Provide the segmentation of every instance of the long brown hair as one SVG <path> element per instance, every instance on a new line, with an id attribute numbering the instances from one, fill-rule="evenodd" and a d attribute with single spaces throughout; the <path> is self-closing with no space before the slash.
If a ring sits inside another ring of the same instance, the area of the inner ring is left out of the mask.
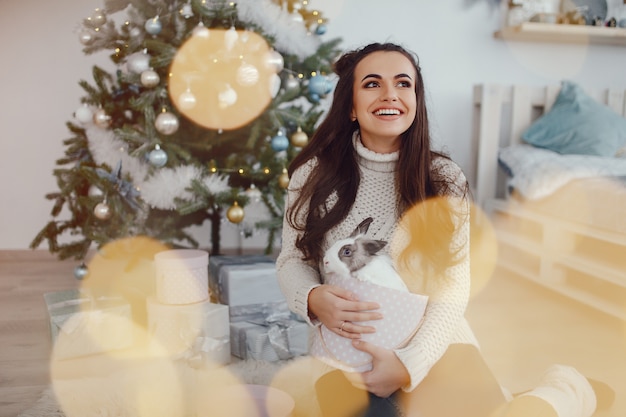
<path id="1" fill-rule="evenodd" d="M 313 135 L 309 143 L 293 160 L 288 169 L 290 176 L 299 167 L 312 159 L 316 159 L 317 165 L 301 189 L 298 197 L 287 213 L 287 219 L 292 227 L 301 232 L 295 245 L 304 253 L 304 260 L 317 263 L 323 255 L 322 246 L 325 234 L 347 216 L 352 207 L 360 181 L 360 173 L 352 140 L 352 133 L 359 128 L 358 121 L 351 121 L 350 115 L 353 105 L 354 72 L 357 65 L 363 58 L 374 52 L 380 51 L 401 53 L 411 62 L 416 71 L 415 89 L 416 99 L 416 117 L 412 124 L 402 135 L 396 172 L 399 206 L 405 209 L 434 196 L 447 193 L 446 188 L 449 180 L 441 178 L 431 171 L 433 158 L 446 156 L 430 149 L 431 145 L 423 79 L 417 56 L 400 45 L 389 43 L 373 43 L 346 53 L 335 62 L 334 71 L 338 76 L 331 106 L 326 117 Z M 339 199 L 330 209 L 325 203 L 334 191 Z M 302 213 L 306 213 L 304 225 L 297 221 Z"/>

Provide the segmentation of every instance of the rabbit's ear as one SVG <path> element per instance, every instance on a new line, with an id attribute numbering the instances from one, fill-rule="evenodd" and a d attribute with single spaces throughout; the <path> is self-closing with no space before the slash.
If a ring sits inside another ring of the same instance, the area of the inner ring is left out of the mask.
<path id="1" fill-rule="evenodd" d="M 371 255 L 375 255 L 377 253 L 387 245 L 387 242 L 382 240 L 363 240 L 363 246 L 367 252 Z"/>
<path id="2" fill-rule="evenodd" d="M 359 235 L 365 235 L 367 232 L 371 223 L 373 222 L 373 218 L 371 217 L 367 217 L 369 218 L 364 219 L 355 229 L 351 235 L 350 237 L 353 238 Z"/>

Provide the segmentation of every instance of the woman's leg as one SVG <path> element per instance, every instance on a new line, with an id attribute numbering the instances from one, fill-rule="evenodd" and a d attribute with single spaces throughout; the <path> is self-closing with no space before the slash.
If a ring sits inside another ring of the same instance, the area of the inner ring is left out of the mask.
<path id="1" fill-rule="evenodd" d="M 399 397 L 402 409 L 408 417 L 488 417 L 505 405 L 506 401 L 500 385 L 482 357 L 480 352 L 474 345 L 460 344 L 453 344 L 433 367 L 425 378 L 414 391 L 409 393 L 401 392 Z"/>

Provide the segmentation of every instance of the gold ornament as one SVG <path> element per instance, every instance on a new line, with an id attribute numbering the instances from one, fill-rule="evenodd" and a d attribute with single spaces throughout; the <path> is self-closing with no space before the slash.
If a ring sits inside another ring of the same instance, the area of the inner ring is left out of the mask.
<path id="1" fill-rule="evenodd" d="M 232 223 L 238 224 L 239 223 L 243 220 L 244 216 L 244 212 L 243 208 L 238 205 L 237 201 L 235 201 L 232 206 L 228 209 L 227 214 L 226 214 L 229 221 Z"/>
<path id="2" fill-rule="evenodd" d="M 300 126 L 298 126 L 297 130 L 291 137 L 291 142 L 293 146 L 302 148 L 303 147 L 307 145 L 308 141 L 308 137 L 306 133 L 304 132 Z"/>
<path id="3" fill-rule="evenodd" d="M 280 187 L 284 189 L 287 189 L 289 184 L 290 179 L 286 168 L 283 168 L 282 174 L 279 176 L 278 181 Z"/>

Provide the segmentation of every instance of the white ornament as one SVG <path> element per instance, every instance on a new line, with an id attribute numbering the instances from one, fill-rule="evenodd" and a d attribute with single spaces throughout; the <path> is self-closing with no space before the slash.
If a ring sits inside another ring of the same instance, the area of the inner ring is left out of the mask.
<path id="1" fill-rule="evenodd" d="M 197 104 L 197 100 L 195 96 L 190 90 L 191 89 L 188 89 L 180 95 L 178 101 L 178 107 L 182 110 L 188 110 L 193 109 L 196 105 Z"/>
<path id="2" fill-rule="evenodd" d="M 155 16 L 154 18 L 148 19 L 145 23 L 144 27 L 147 33 L 151 34 L 152 35 L 157 35 L 161 32 L 162 28 L 162 24 L 159 18 L 159 16 Z"/>
<path id="3" fill-rule="evenodd" d="M 237 100 L 237 94 L 235 90 L 227 83 L 225 90 L 219 93 L 218 97 L 219 107 L 223 109 L 235 104 Z"/>
<path id="4" fill-rule="evenodd" d="M 245 191 L 246 194 L 252 202 L 257 203 L 261 200 L 262 194 L 260 190 L 256 187 L 254 183 L 252 183 L 249 188 Z"/>
<path id="5" fill-rule="evenodd" d="M 106 220 L 110 218 L 112 213 L 110 208 L 106 202 L 101 202 L 96 205 L 94 209 L 94 216 L 101 220 Z"/>
<path id="6" fill-rule="evenodd" d="M 79 34 L 79 41 L 84 45 L 88 45 L 94 40 L 94 36 L 92 32 L 88 30 L 82 30 Z"/>
<path id="7" fill-rule="evenodd" d="M 142 85 L 148 88 L 150 88 L 154 87 L 158 85 L 160 81 L 160 77 L 157 72 L 151 69 L 144 71 L 141 74 L 141 81 Z"/>
<path id="8" fill-rule="evenodd" d="M 266 62 L 269 68 L 274 69 L 276 73 L 280 73 L 284 67 L 284 59 L 282 55 L 277 51 L 272 49 L 272 50 L 268 52 Z"/>
<path id="9" fill-rule="evenodd" d="M 155 124 L 156 130 L 165 135 L 170 135 L 174 133 L 178 130 L 179 126 L 179 121 L 177 117 L 173 113 L 169 112 L 162 112 L 156 117 Z"/>
<path id="10" fill-rule="evenodd" d="M 194 37 L 196 37 L 209 38 L 210 34 L 210 32 L 208 28 L 202 23 L 204 22 L 199 22 L 197 26 L 194 28 L 192 33 Z"/>
<path id="11" fill-rule="evenodd" d="M 258 69 L 254 66 L 250 64 L 243 63 L 237 70 L 237 82 L 241 85 L 247 87 L 255 85 L 259 79 L 259 73 Z"/>
<path id="12" fill-rule="evenodd" d="M 99 198 L 97 197 L 102 197 L 104 194 L 102 190 L 98 187 L 94 185 L 89 186 L 88 195 L 91 197 Z"/>
<path id="13" fill-rule="evenodd" d="M 281 80 L 279 76 L 277 74 L 273 74 L 271 78 L 270 77 L 269 85 L 270 93 L 273 98 L 277 95 L 280 89 L 281 84 Z"/>
<path id="14" fill-rule="evenodd" d="M 93 123 L 93 116 L 94 116 L 92 111 L 87 105 L 83 105 L 78 108 L 74 113 L 74 117 L 82 124 L 86 124 Z"/>
<path id="15" fill-rule="evenodd" d="M 150 57 L 147 53 L 139 52 L 129 55 L 126 61 L 127 67 L 129 71 L 139 74 L 150 69 Z"/>
<path id="16" fill-rule="evenodd" d="M 154 150 L 151 151 L 148 156 L 149 161 L 153 166 L 158 167 L 162 167 L 167 164 L 168 157 L 166 152 L 162 150 L 157 143 Z"/>
<path id="17" fill-rule="evenodd" d="M 190 17 L 194 16 L 194 15 L 191 4 L 190 3 L 186 3 L 188 4 L 183 5 L 180 11 L 181 15 L 186 19 L 190 18 Z"/>
<path id="18" fill-rule="evenodd" d="M 228 50 L 232 50 L 239 36 L 234 26 L 231 26 L 226 32 L 224 37 L 225 45 L 227 49 Z"/>

